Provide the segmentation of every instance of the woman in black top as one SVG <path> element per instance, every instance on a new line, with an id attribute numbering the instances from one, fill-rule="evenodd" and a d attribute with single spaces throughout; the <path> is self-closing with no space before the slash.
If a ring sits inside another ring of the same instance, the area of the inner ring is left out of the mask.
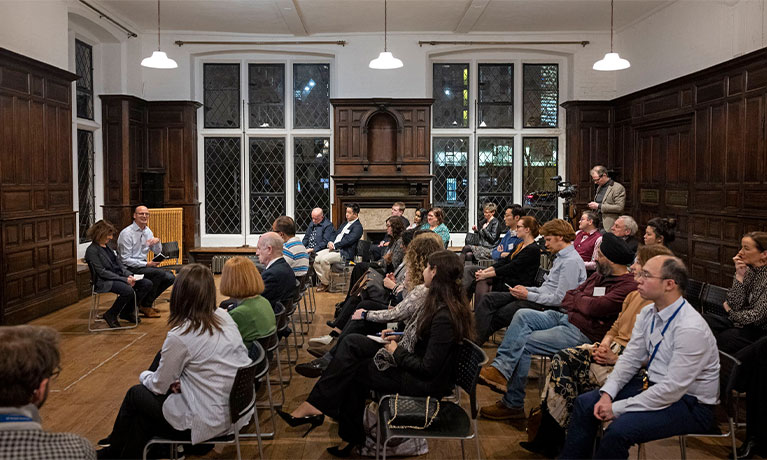
<path id="1" fill-rule="evenodd" d="M 461 251 L 461 258 L 464 260 L 471 260 L 490 259 L 492 250 L 499 242 L 503 228 L 503 226 L 500 221 L 496 216 L 497 207 L 495 203 L 485 203 L 483 207 L 483 219 L 476 225 L 471 228 L 479 238 L 477 244 L 466 244 Z"/>
<path id="2" fill-rule="evenodd" d="M 388 330 L 381 333 L 387 342 L 385 346 L 360 334 L 351 334 L 340 344 L 336 355 L 306 400 L 290 414 L 278 410 L 279 415 L 292 426 L 311 424 L 309 431 L 323 422 L 326 414 L 339 422 L 339 436 L 348 444 L 344 447 L 332 447 L 327 450 L 335 456 L 349 456 L 353 447 L 364 443 L 363 413 L 366 400 L 371 390 L 387 393 L 398 393 L 407 395 L 440 397 L 451 393 L 454 383 L 454 367 L 457 348 L 461 340 L 470 339 L 473 332 L 473 318 L 461 287 L 462 266 L 457 255 L 444 250 L 431 255 L 424 271 L 424 285 L 430 289 L 423 306 L 417 317 L 405 331 L 398 344 L 394 336 L 387 336 Z"/>
<path id="3" fill-rule="evenodd" d="M 104 220 L 100 220 L 87 230 L 88 237 L 92 239 L 92 243 L 86 250 L 85 259 L 96 276 L 95 284 L 96 292 L 111 292 L 119 295 L 111 307 L 104 313 L 103 318 L 110 328 L 120 327 L 118 317 L 132 323 L 136 323 L 133 294 L 135 290 L 135 301 L 139 306 L 142 300 L 152 289 L 152 282 L 147 279 L 136 280 L 133 274 L 125 268 L 114 250 L 106 245 L 114 236 L 116 230 L 112 224 Z"/>

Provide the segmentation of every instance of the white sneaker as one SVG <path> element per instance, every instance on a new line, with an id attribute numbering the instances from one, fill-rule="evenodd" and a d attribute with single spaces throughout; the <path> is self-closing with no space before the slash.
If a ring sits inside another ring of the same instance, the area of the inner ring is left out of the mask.
<path id="1" fill-rule="evenodd" d="M 310 343 L 315 343 L 324 345 L 328 345 L 333 339 L 333 337 L 329 335 L 323 335 L 325 336 L 316 337 L 309 340 Z"/>

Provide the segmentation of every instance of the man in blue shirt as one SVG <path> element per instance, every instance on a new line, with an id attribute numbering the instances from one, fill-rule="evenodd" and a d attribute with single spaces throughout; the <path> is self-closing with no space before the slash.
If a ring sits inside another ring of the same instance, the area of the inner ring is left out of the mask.
<path id="1" fill-rule="evenodd" d="M 153 283 L 152 291 L 144 297 L 139 309 L 142 314 L 149 318 L 155 318 L 160 316 L 159 311 L 153 306 L 155 299 L 174 283 L 176 277 L 169 271 L 159 268 L 159 262 L 147 261 L 150 248 L 156 254 L 162 253 L 162 245 L 160 239 L 155 237 L 148 226 L 149 212 L 147 207 L 140 205 L 134 209 L 134 222 L 120 232 L 118 239 L 118 253 L 124 265 L 133 273 L 142 275 Z"/>
<path id="2" fill-rule="evenodd" d="M 327 247 L 327 243 L 331 241 L 334 233 L 334 229 L 332 223 L 324 215 L 322 208 L 314 208 L 311 213 L 311 222 L 306 231 L 302 242 L 304 246 L 309 254 L 314 254 Z"/>

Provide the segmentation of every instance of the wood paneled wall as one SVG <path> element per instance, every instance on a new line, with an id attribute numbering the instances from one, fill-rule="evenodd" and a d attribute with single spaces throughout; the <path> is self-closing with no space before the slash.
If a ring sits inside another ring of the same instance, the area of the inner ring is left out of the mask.
<path id="1" fill-rule="evenodd" d="M 738 250 L 741 236 L 750 231 L 767 229 L 767 128 L 765 117 L 767 110 L 767 49 L 763 49 L 704 70 L 612 101 L 573 101 L 563 104 L 567 114 L 568 178 L 580 186 L 576 203 L 580 211 L 593 196 L 594 188 L 589 179 L 589 170 L 593 164 L 603 164 L 617 172 L 619 181 L 626 186 L 628 196 L 626 212 L 636 218 L 643 233 L 645 223 L 654 216 L 673 217 L 678 221 L 676 240 L 670 247 L 686 261 L 693 278 L 729 287 L 734 271 L 732 258 Z"/>
<path id="2" fill-rule="evenodd" d="M 0 48 L 0 324 L 17 324 L 52 311 L 77 300 L 76 271 L 76 215 L 73 209 L 71 83 L 78 77 L 66 71 Z"/>

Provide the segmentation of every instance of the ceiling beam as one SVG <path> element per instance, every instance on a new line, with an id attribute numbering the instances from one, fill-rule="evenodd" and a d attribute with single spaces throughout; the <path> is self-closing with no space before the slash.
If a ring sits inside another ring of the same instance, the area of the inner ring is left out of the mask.
<path id="1" fill-rule="evenodd" d="M 297 2 L 297 0 L 275 0 L 277 6 L 283 19 L 289 30 L 294 36 L 307 36 L 308 34 L 303 21 L 299 13 Z"/>
<path id="2" fill-rule="evenodd" d="M 454 32 L 457 33 L 470 33 L 478 20 L 491 0 L 471 0 L 470 4 L 460 21 Z"/>

